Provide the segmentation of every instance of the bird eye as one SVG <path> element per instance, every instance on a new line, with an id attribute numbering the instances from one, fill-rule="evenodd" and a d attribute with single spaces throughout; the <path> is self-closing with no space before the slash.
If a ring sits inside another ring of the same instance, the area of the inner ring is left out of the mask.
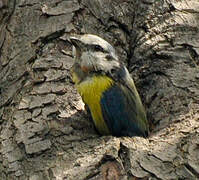
<path id="1" fill-rule="evenodd" d="M 104 51 L 102 47 L 99 45 L 95 45 L 94 48 L 96 51 Z"/>

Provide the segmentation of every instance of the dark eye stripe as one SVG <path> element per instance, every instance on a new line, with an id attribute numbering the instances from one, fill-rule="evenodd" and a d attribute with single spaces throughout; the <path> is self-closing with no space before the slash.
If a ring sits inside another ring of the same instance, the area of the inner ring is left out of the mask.
<path id="1" fill-rule="evenodd" d="M 104 49 L 99 45 L 94 45 L 94 49 L 95 51 L 99 51 L 104 52 Z"/>
<path id="2" fill-rule="evenodd" d="M 107 52 L 104 48 L 97 44 L 88 45 L 91 47 L 89 48 L 96 52 Z"/>
<path id="3" fill-rule="evenodd" d="M 109 51 L 104 49 L 103 47 L 97 44 L 85 44 L 86 50 L 90 50 L 94 52 L 98 52 L 109 53 Z"/>

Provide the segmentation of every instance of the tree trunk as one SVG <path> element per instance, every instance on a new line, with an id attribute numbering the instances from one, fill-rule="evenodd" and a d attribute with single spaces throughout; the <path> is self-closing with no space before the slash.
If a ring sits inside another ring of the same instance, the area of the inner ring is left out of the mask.
<path id="1" fill-rule="evenodd" d="M 199 2 L 195 0 L 184 1 L 174 0 L 152 0 L 148 1 L 140 0 L 43 0 L 0 0 L 0 179 L 41 180 L 45 179 L 54 180 L 69 179 L 80 180 L 86 179 L 95 180 L 140 179 L 199 179 L 199 27 Z M 140 138 L 117 138 L 110 136 L 98 136 L 84 111 L 84 106 L 71 81 L 69 71 L 73 63 L 70 44 L 67 40 L 70 35 L 76 33 L 90 33 L 95 34 L 107 40 L 116 48 L 121 61 L 125 62 L 134 79 L 147 111 L 147 115 L 151 125 L 151 134 L 148 139 Z"/>

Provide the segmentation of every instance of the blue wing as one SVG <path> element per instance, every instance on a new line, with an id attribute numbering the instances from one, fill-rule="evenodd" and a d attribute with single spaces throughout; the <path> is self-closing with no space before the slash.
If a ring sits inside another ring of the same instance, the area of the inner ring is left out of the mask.
<path id="1" fill-rule="evenodd" d="M 104 120 L 106 121 L 108 127 L 111 132 L 112 135 L 117 136 L 147 136 L 146 132 L 147 130 L 145 124 L 143 127 L 143 120 L 136 102 L 136 96 L 133 95 L 132 91 L 125 87 L 115 84 L 113 86 L 108 89 L 104 92 L 100 102 Z"/>

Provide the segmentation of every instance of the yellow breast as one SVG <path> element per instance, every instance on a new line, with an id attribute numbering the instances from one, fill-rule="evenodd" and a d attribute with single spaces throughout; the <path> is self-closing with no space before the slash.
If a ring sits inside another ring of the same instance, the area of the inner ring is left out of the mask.
<path id="1" fill-rule="evenodd" d="M 82 82 L 78 84 L 76 84 L 76 87 L 82 98 L 84 102 L 84 103 L 88 105 L 91 112 L 92 117 L 96 127 L 101 134 L 110 134 L 110 133 L 106 124 L 103 118 L 100 102 L 100 101 L 102 97 L 102 93 L 112 86 L 114 82 L 113 81 L 112 79 L 106 76 L 93 76 L 88 78 Z"/>

